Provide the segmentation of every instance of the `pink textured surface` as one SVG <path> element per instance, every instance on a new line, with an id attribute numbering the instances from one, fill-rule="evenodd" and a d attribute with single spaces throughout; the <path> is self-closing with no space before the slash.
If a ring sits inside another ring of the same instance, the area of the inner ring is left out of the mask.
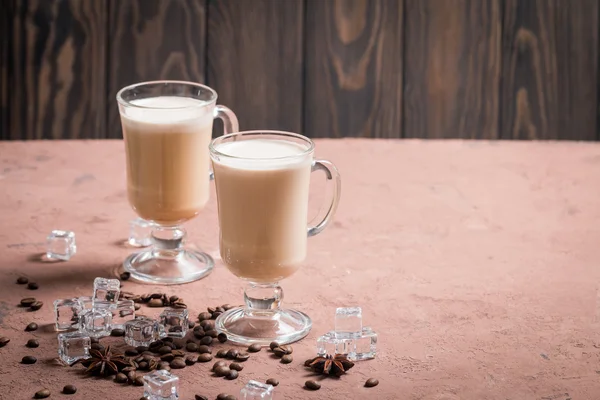
<path id="1" fill-rule="evenodd" d="M 464 399 L 600 399 L 600 324 L 598 283 L 600 276 L 600 145 L 589 143 L 323 140 L 317 141 L 317 155 L 333 160 L 343 175 L 342 201 L 335 222 L 322 234 L 310 240 L 308 266 L 283 283 L 287 304 L 306 311 L 315 321 L 310 336 L 294 345 L 294 363 L 282 366 L 264 351 L 251 357 L 236 382 L 209 377 L 207 364 L 198 364 L 177 372 L 181 379 L 181 399 L 192 399 L 196 392 L 213 398 L 222 391 L 236 394 L 247 380 L 277 377 L 282 383 L 276 390 L 278 399 L 362 398 L 447 400 Z M 118 141 L 0 143 L 0 250 L 0 336 L 8 336 L 12 341 L 0 351 L 0 398 L 26 399 L 45 386 L 57 397 L 64 384 L 73 383 L 80 389 L 73 399 L 137 399 L 143 390 L 138 387 L 121 387 L 108 380 L 83 379 L 72 369 L 55 365 L 56 336 L 49 324 L 52 320 L 51 304 L 54 299 L 90 294 L 93 277 L 113 275 L 131 249 L 124 246 L 128 220 L 135 216 L 126 201 L 123 145 Z M 362 305 L 365 322 L 380 334 L 378 359 L 357 363 L 354 369 L 340 380 L 326 380 L 318 393 L 301 389 L 307 375 L 300 363 L 314 353 L 315 338 L 332 327 L 335 306 Z M 128 281 L 123 289 L 137 293 L 159 290 L 184 296 L 194 316 L 208 305 L 241 302 L 242 286 L 219 262 L 213 274 L 200 282 L 174 287 L 151 287 Z M 48 264 L 38 261 L 48 231 L 58 228 L 75 230 L 79 251 L 70 262 Z M 205 212 L 187 225 L 191 240 L 217 256 L 217 220 L 214 196 Z M 32 313 L 16 306 L 21 298 L 32 295 L 45 302 L 44 309 Z M 13 282 L 22 273 L 41 285 L 34 293 Z M 29 353 L 40 359 L 36 365 L 20 365 L 20 358 Z M 368 377 L 379 378 L 380 386 L 368 390 L 361 386 Z M 40 339 L 41 347 L 29 350 L 23 345 L 32 336 Z M 43 327 L 32 333 L 23 332 L 25 325 L 33 320 Z M 314 176 L 316 190 L 322 187 L 322 177 Z M 323 196 L 315 194 L 313 208 Z"/>

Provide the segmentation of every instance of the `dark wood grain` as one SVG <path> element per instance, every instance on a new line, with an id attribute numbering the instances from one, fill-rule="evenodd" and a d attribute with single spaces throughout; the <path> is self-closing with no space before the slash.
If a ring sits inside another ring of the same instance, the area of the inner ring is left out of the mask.
<path id="1" fill-rule="evenodd" d="M 406 137 L 427 138 L 478 138 L 493 139 L 498 137 L 501 35 L 501 11 L 500 2 L 496 0 L 406 0 L 405 56 L 404 103 L 404 133 Z"/>
<path id="2" fill-rule="evenodd" d="M 9 70 L 11 66 L 9 62 L 9 56 L 12 52 L 12 27 L 15 3 L 14 5 L 14 0 L 5 0 L 0 2 L 0 140 L 10 138 L 9 129 Z"/>
<path id="3" fill-rule="evenodd" d="M 505 0 L 504 30 L 501 137 L 507 139 L 575 139 L 592 140 L 596 139 L 598 45 L 598 0 L 531 0 L 527 1 Z"/>
<path id="4" fill-rule="evenodd" d="M 209 0 L 208 60 L 207 83 L 219 92 L 219 102 L 232 108 L 238 117 L 241 129 L 278 129 L 299 132 L 302 128 L 302 109 L 303 21 L 304 9 L 302 0 L 254 0 L 250 1 L 228 0 Z"/>
<path id="5" fill-rule="evenodd" d="M 104 137 L 105 109 L 105 62 L 106 10 L 105 3 L 101 1 L 66 0 L 60 1 L 28 0 L 15 0 L 8 3 L 11 15 L 4 15 L 3 20 L 7 22 L 10 45 L 3 46 L 2 76 L 8 87 L 2 90 L 3 118 L 2 139 L 49 139 L 53 138 Z"/>
<path id="6" fill-rule="evenodd" d="M 123 87 L 137 82 L 166 79 L 204 82 L 205 70 L 206 22 L 206 0 L 108 0 L 110 4 L 109 33 L 109 57 L 108 114 L 108 137 L 121 138 L 122 134 L 117 105 L 115 98 L 117 91 Z"/>
<path id="7" fill-rule="evenodd" d="M 402 2 L 397 0 L 337 0 L 333 1 L 307 0 L 305 107 L 304 133 L 311 137 L 401 137 L 403 59 L 403 11 Z"/>

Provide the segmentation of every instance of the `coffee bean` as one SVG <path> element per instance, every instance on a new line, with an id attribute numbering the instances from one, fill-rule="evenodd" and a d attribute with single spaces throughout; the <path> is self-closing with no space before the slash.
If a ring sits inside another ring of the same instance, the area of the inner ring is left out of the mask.
<path id="1" fill-rule="evenodd" d="M 317 382 L 313 380 L 307 380 L 305 383 L 305 387 L 310 390 L 319 390 L 321 387 L 321 385 Z"/>
<path id="2" fill-rule="evenodd" d="M 90 342 L 91 344 L 98 343 L 99 343 L 99 338 L 93 337 L 90 338 Z"/>
<path id="3" fill-rule="evenodd" d="M 212 350 L 206 345 L 201 345 L 199 346 L 198 347 L 197 352 L 201 354 L 206 353 L 211 354 L 212 352 Z"/>
<path id="4" fill-rule="evenodd" d="M 277 379 L 273 378 L 270 378 L 266 380 L 266 384 L 268 384 L 274 386 L 274 387 L 279 385 L 279 381 Z"/>
<path id="5" fill-rule="evenodd" d="M 177 350 L 173 350 L 172 353 L 177 357 L 183 357 L 185 356 L 185 352 L 183 350 L 175 349 Z"/>
<path id="6" fill-rule="evenodd" d="M 204 353 L 199 355 L 197 361 L 202 363 L 211 361 L 213 358 L 211 354 L 207 353 Z"/>
<path id="7" fill-rule="evenodd" d="M 144 381 L 143 376 L 138 376 L 134 379 L 133 384 L 135 386 L 144 386 Z"/>
<path id="8" fill-rule="evenodd" d="M 226 354 L 226 358 L 231 359 L 235 359 L 239 352 L 237 349 L 234 349 L 232 348 L 228 350 Z"/>
<path id="9" fill-rule="evenodd" d="M 147 304 L 148 307 L 153 307 L 155 308 L 164 306 L 162 299 L 151 299 Z"/>
<path id="10" fill-rule="evenodd" d="M 292 363 L 293 359 L 292 355 L 287 354 L 281 357 L 281 363 L 286 364 Z"/>
<path id="11" fill-rule="evenodd" d="M 111 330 L 111 336 L 116 337 L 122 337 L 125 335 L 125 331 L 124 330 L 119 328 L 116 328 Z"/>
<path id="12" fill-rule="evenodd" d="M 174 360 L 175 358 L 175 357 L 172 353 L 168 353 L 160 356 L 160 359 L 163 361 L 170 362 Z"/>
<path id="13" fill-rule="evenodd" d="M 248 347 L 248 351 L 251 352 L 260 352 L 262 348 L 263 347 L 259 344 L 255 343 L 256 344 L 253 344 Z"/>
<path id="14" fill-rule="evenodd" d="M 137 356 L 139 354 L 138 350 L 131 348 L 129 348 L 125 350 L 125 355 L 128 356 Z"/>
<path id="15" fill-rule="evenodd" d="M 274 352 L 275 356 L 280 357 L 280 358 L 287 354 L 285 350 L 280 347 L 276 347 L 278 348 L 273 349 L 273 354 Z"/>
<path id="16" fill-rule="evenodd" d="M 214 371 L 217 369 L 215 368 L 226 366 L 228 365 L 226 361 L 220 360 L 215 363 L 212 368 L 212 371 Z"/>
<path id="17" fill-rule="evenodd" d="M 137 311 L 141 309 L 141 305 L 136 303 L 134 305 L 134 310 Z"/>
<path id="18" fill-rule="evenodd" d="M 279 343 L 274 341 L 272 342 L 271 342 L 269 346 L 271 350 L 275 350 L 273 349 L 280 347 Z"/>
<path id="19" fill-rule="evenodd" d="M 173 295 L 169 297 L 169 302 L 172 303 L 173 303 L 179 300 L 179 297 L 177 295 Z"/>
<path id="20" fill-rule="evenodd" d="M 32 304 L 36 302 L 36 299 L 32 297 L 27 297 L 29 298 L 24 298 L 20 301 L 20 305 L 24 307 L 28 307 L 32 305 Z"/>
<path id="21" fill-rule="evenodd" d="M 195 322 L 190 320 L 189 322 L 188 320 L 188 329 L 191 329 L 195 327 Z"/>
<path id="22" fill-rule="evenodd" d="M 233 395 L 227 395 L 224 400 L 237 400 L 237 397 Z"/>
<path id="23" fill-rule="evenodd" d="M 228 374 L 224 377 L 229 380 L 233 380 L 237 379 L 239 375 L 238 371 L 234 370 L 230 370 Z"/>
<path id="24" fill-rule="evenodd" d="M 133 383 L 137 375 L 136 371 L 131 371 L 127 373 L 128 382 Z"/>
<path id="25" fill-rule="evenodd" d="M 96 350 L 102 352 L 105 350 L 105 347 L 99 343 L 92 343 L 91 345 L 91 349 Z"/>
<path id="26" fill-rule="evenodd" d="M 233 370 L 238 371 L 242 371 L 244 367 L 243 366 L 243 365 L 236 362 L 232 362 L 229 366 L 230 369 Z"/>
<path id="27" fill-rule="evenodd" d="M 226 334 L 224 333 L 219 333 L 217 337 L 218 341 L 221 343 L 225 343 L 228 339 Z"/>
<path id="28" fill-rule="evenodd" d="M 35 311 L 36 311 L 42 308 L 44 303 L 40 301 L 37 301 L 30 305 L 30 310 Z"/>
<path id="29" fill-rule="evenodd" d="M 215 369 L 214 370 L 215 375 L 218 377 L 223 377 L 229 374 L 231 370 L 226 366 L 220 366 Z"/>
<path id="30" fill-rule="evenodd" d="M 207 309 L 208 313 L 212 314 L 213 313 L 217 310 L 216 309 L 215 307 L 207 307 Z"/>
<path id="31" fill-rule="evenodd" d="M 192 365 L 196 363 L 197 361 L 197 357 L 193 356 L 187 356 L 185 359 L 186 366 L 187 365 Z"/>
<path id="32" fill-rule="evenodd" d="M 173 342 L 175 340 L 171 337 L 165 337 L 161 340 L 163 341 L 165 345 L 169 345 L 168 344 Z"/>
<path id="33" fill-rule="evenodd" d="M 26 344 L 27 347 L 31 348 L 35 348 L 39 347 L 39 341 L 36 339 L 29 339 Z"/>
<path id="34" fill-rule="evenodd" d="M 126 383 L 127 381 L 127 376 L 123 373 L 118 373 L 115 377 L 114 381 L 117 383 Z"/>
<path id="35" fill-rule="evenodd" d="M 210 320 L 204 320 L 200 322 L 200 326 L 206 331 L 209 330 L 214 329 L 215 325 L 214 321 Z"/>
<path id="36" fill-rule="evenodd" d="M 292 354 L 293 352 L 293 348 L 289 345 L 283 345 L 278 347 L 283 350 L 284 350 L 285 354 Z"/>
<path id="37" fill-rule="evenodd" d="M 162 370 L 166 369 L 170 370 L 170 367 L 169 363 L 171 362 L 161 361 L 159 363 L 158 361 L 157 369 Z"/>
<path id="38" fill-rule="evenodd" d="M 144 354 L 143 357 L 144 361 L 149 362 L 153 361 L 155 359 L 153 355 Z"/>
<path id="39" fill-rule="evenodd" d="M 206 331 L 205 335 L 208 336 L 209 336 L 214 339 L 218 337 L 218 332 L 216 330 L 212 329 L 207 331 Z"/>
<path id="40" fill-rule="evenodd" d="M 36 290 L 40 287 L 39 286 L 37 283 L 33 282 L 29 282 L 27 286 L 27 289 L 32 290 Z"/>
<path id="41" fill-rule="evenodd" d="M 205 320 L 209 320 L 211 317 L 211 313 L 205 312 L 200 312 L 198 316 L 198 320 L 201 322 Z"/>
<path id="42" fill-rule="evenodd" d="M 205 336 L 200 339 L 200 344 L 205 345 L 210 345 L 212 343 L 212 339 L 213 340 L 211 336 Z"/>
<path id="43" fill-rule="evenodd" d="M 65 385 L 63 389 L 63 394 L 74 394 L 77 392 L 77 388 L 73 385 Z"/>
<path id="44" fill-rule="evenodd" d="M 171 307 L 177 309 L 186 309 L 187 307 L 187 305 L 181 300 L 180 300 L 176 302 L 171 304 Z"/>
<path id="45" fill-rule="evenodd" d="M 218 351 L 217 350 L 216 357 L 220 358 L 224 358 L 227 357 L 228 350 L 224 349 L 222 349 Z"/>
<path id="46" fill-rule="evenodd" d="M 199 347 L 199 345 L 193 342 L 186 344 L 186 350 L 192 352 L 197 352 Z"/>
<path id="47" fill-rule="evenodd" d="M 374 387 L 378 385 L 379 383 L 379 381 L 375 378 L 368 378 L 364 385 L 366 387 Z"/>
<path id="48" fill-rule="evenodd" d="M 216 319 L 223 313 L 219 311 L 214 311 L 216 312 L 212 313 L 211 318 L 212 319 Z"/>
<path id="49" fill-rule="evenodd" d="M 33 356 L 24 356 L 22 359 L 22 364 L 34 364 L 37 362 L 37 358 Z"/>
<path id="50" fill-rule="evenodd" d="M 10 339 L 6 337 L 0 337 L 0 348 L 6 346 L 10 341 Z"/>
<path id="51" fill-rule="evenodd" d="M 171 353 L 173 349 L 170 346 L 166 345 L 164 346 L 162 346 L 158 351 L 158 353 L 162 355 L 166 354 Z"/>
<path id="52" fill-rule="evenodd" d="M 193 332 L 194 337 L 198 339 L 202 339 L 205 335 L 205 331 L 203 330 L 199 327 L 196 327 L 201 329 L 195 329 Z"/>
<path id="53" fill-rule="evenodd" d="M 197 394 L 195 396 L 195 400 L 209 400 L 209 398 L 203 395 Z"/>
<path id="54" fill-rule="evenodd" d="M 150 299 L 162 299 L 165 295 L 166 294 L 160 293 L 153 293 L 146 296 Z"/>
<path id="55" fill-rule="evenodd" d="M 250 354 L 249 353 L 241 352 L 242 353 L 238 353 L 238 354 L 235 358 L 237 361 L 242 362 L 246 361 L 250 358 Z"/>
<path id="56" fill-rule="evenodd" d="M 228 395 L 229 394 L 224 393 L 220 393 L 219 395 L 218 393 L 217 400 L 226 400 L 226 399 Z"/>
<path id="57" fill-rule="evenodd" d="M 146 346 L 138 346 L 135 348 L 140 354 L 149 350 L 150 349 Z"/>
<path id="58" fill-rule="evenodd" d="M 179 357 L 170 362 L 170 367 L 173 369 L 180 369 L 185 368 L 186 364 L 185 360 L 182 358 Z"/>
<path id="59" fill-rule="evenodd" d="M 129 279 L 131 276 L 130 272 L 126 271 L 124 272 L 122 272 L 119 277 L 120 279 L 125 281 Z"/>
<path id="60" fill-rule="evenodd" d="M 25 331 L 36 331 L 38 329 L 38 325 L 36 323 L 32 322 L 26 326 Z"/>
<path id="61" fill-rule="evenodd" d="M 27 284 L 29 281 L 27 277 L 21 276 L 17 278 L 16 283 L 19 284 Z"/>
<path id="62" fill-rule="evenodd" d="M 148 370 L 149 366 L 149 363 L 146 361 L 142 361 L 138 362 L 138 369 L 143 371 Z"/>
<path id="63" fill-rule="evenodd" d="M 35 393 L 34 398 L 39 399 L 41 399 L 49 397 L 51 393 L 50 394 L 50 390 L 46 389 L 42 389 Z"/>
<path id="64" fill-rule="evenodd" d="M 149 347 L 150 351 L 152 348 L 159 348 L 163 346 L 164 344 L 165 343 L 161 340 L 157 340 L 155 341 L 150 343 Z"/>

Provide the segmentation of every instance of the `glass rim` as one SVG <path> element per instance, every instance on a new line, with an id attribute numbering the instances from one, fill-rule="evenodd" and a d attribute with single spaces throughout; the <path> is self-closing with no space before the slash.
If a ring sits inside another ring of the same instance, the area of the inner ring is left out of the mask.
<path id="1" fill-rule="evenodd" d="M 220 136 L 212 140 L 209 145 L 209 150 L 212 158 L 213 156 L 224 157 L 231 159 L 255 161 L 273 161 L 291 159 L 304 157 L 313 153 L 315 148 L 314 142 L 309 138 L 300 134 L 287 131 L 273 130 L 251 130 L 247 131 L 243 131 L 235 132 Z M 265 157 L 253 158 L 236 156 L 222 152 L 216 149 L 215 145 L 228 139 L 239 136 L 255 136 L 265 135 L 269 135 L 283 137 L 290 137 L 304 141 L 308 146 L 305 150 L 297 154 L 279 157 Z"/>
<path id="2" fill-rule="evenodd" d="M 197 82 L 174 80 L 157 80 L 153 81 L 147 81 L 135 83 L 124 87 L 119 90 L 116 95 L 117 102 L 124 107 L 131 107 L 143 109 L 166 110 L 176 110 L 200 108 L 216 103 L 218 96 L 217 92 L 212 88 L 206 85 Z M 123 98 L 123 92 L 143 86 L 152 85 L 154 84 L 175 84 L 191 86 L 207 90 L 211 93 L 211 99 L 207 102 L 200 105 L 192 105 L 173 107 L 161 107 L 138 105 L 134 104 Z"/>

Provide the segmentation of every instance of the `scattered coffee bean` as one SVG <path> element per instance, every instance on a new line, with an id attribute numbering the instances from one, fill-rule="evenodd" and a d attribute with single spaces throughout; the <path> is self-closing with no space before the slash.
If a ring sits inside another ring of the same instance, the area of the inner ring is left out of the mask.
<path id="1" fill-rule="evenodd" d="M 269 346 L 271 350 L 275 350 L 273 349 L 280 347 L 279 343 L 274 341 L 275 342 L 271 342 Z"/>
<path id="2" fill-rule="evenodd" d="M 188 320 L 188 329 L 191 329 L 195 327 L 195 322 L 190 320 L 189 322 Z"/>
<path id="3" fill-rule="evenodd" d="M 195 394 L 195 400 L 209 400 L 209 398 L 203 395 L 197 394 Z"/>
<path id="4" fill-rule="evenodd" d="M 34 364 L 37 362 L 37 358 L 33 356 L 24 356 L 22 359 L 22 364 Z"/>
<path id="5" fill-rule="evenodd" d="M 134 305 L 134 310 L 137 311 L 141 309 L 141 305 L 136 303 Z"/>
<path id="6" fill-rule="evenodd" d="M 262 348 L 263 347 L 259 344 L 255 343 L 256 344 L 253 344 L 248 347 L 248 351 L 251 352 L 260 352 Z"/>
<path id="7" fill-rule="evenodd" d="M 248 353 L 240 352 L 242 353 L 238 353 L 238 354 L 235 358 L 236 361 L 242 362 L 247 361 L 250 357 L 249 353 Z"/>
<path id="8" fill-rule="evenodd" d="M 130 372 L 134 372 L 136 371 L 136 367 L 132 366 L 130 366 L 122 369 L 121 372 L 126 375 Z"/>
<path id="9" fill-rule="evenodd" d="M 212 371 L 214 371 L 219 367 L 227 366 L 227 362 L 222 360 L 220 360 L 215 363 L 212 368 Z"/>
<path id="10" fill-rule="evenodd" d="M 30 310 L 35 311 L 36 311 L 42 308 L 44 303 L 40 301 L 37 301 L 30 305 Z"/>
<path id="11" fill-rule="evenodd" d="M 160 361 L 158 364 L 157 369 L 161 370 L 165 370 L 170 371 L 170 367 L 169 362 L 164 361 Z"/>
<path id="12" fill-rule="evenodd" d="M 202 363 L 211 361 L 213 358 L 211 354 L 207 353 L 203 353 L 198 356 L 198 362 L 202 362 Z"/>
<path id="13" fill-rule="evenodd" d="M 179 297 L 177 295 L 173 295 L 169 297 L 169 301 L 170 303 L 174 303 L 178 301 L 179 299 Z"/>
<path id="14" fill-rule="evenodd" d="M 39 347 L 39 341 L 36 339 L 29 339 L 26 344 L 27 347 L 31 348 L 35 348 Z"/>
<path id="15" fill-rule="evenodd" d="M 146 346 L 138 346 L 134 349 L 138 351 L 137 352 L 141 354 L 142 353 L 146 352 L 150 349 Z"/>
<path id="16" fill-rule="evenodd" d="M 199 347 L 199 345 L 193 342 L 186 344 L 186 350 L 192 352 L 197 352 Z"/>
<path id="17" fill-rule="evenodd" d="M 118 373 L 115 377 L 114 381 L 117 383 L 126 383 L 127 381 L 127 376 L 123 373 Z"/>
<path id="18" fill-rule="evenodd" d="M 163 307 L 164 305 L 162 299 L 152 299 L 147 303 L 148 307 L 155 307 L 153 308 L 159 307 Z"/>
<path id="19" fill-rule="evenodd" d="M 201 329 L 194 329 L 193 333 L 194 337 L 198 339 L 202 339 L 205 335 L 205 332 L 199 327 L 195 327 Z"/>
<path id="20" fill-rule="evenodd" d="M 237 397 L 233 395 L 227 395 L 224 400 L 237 400 Z"/>
<path id="21" fill-rule="evenodd" d="M 16 283 L 19 284 L 27 284 L 29 281 L 27 277 L 21 276 L 17 278 Z"/>
<path id="22" fill-rule="evenodd" d="M 154 356 L 152 355 L 144 354 L 143 357 L 144 361 L 149 362 L 153 361 L 154 360 Z"/>
<path id="23" fill-rule="evenodd" d="M 200 322 L 200 326 L 206 331 L 209 330 L 214 329 L 215 325 L 214 321 L 210 320 L 205 320 Z"/>
<path id="24" fill-rule="evenodd" d="M 219 395 L 218 393 L 217 400 L 226 400 L 226 399 L 228 395 L 229 394 L 224 393 L 220 393 Z"/>
<path id="25" fill-rule="evenodd" d="M 41 399 L 49 397 L 51 393 L 50 394 L 50 390 L 46 389 L 42 389 L 35 393 L 34 398 L 39 399 Z"/>
<path id="26" fill-rule="evenodd" d="M 280 358 L 287 354 L 285 350 L 280 347 L 276 347 L 278 348 L 273 349 L 273 353 L 278 357 L 280 357 Z"/>
<path id="27" fill-rule="evenodd" d="M 136 371 L 131 371 L 127 373 L 128 381 L 128 382 L 133 383 L 135 380 L 137 376 L 137 375 Z"/>
<path id="28" fill-rule="evenodd" d="M 136 356 L 140 353 L 139 352 L 137 349 L 129 348 L 125 350 L 125 355 L 128 356 Z"/>
<path id="29" fill-rule="evenodd" d="M 205 332 L 206 337 L 207 336 L 209 336 L 214 339 L 218 337 L 218 332 L 216 330 L 212 329 Z"/>
<path id="30" fill-rule="evenodd" d="M 176 358 L 175 357 L 172 353 L 168 353 L 160 356 L 161 361 L 165 361 L 170 363 L 172 361 Z"/>
<path id="31" fill-rule="evenodd" d="M 235 359 L 236 357 L 239 353 L 240 352 L 236 349 L 231 348 L 231 349 L 228 350 L 226 354 L 226 358 L 231 359 Z"/>
<path id="32" fill-rule="evenodd" d="M 206 345 L 202 345 L 198 346 L 198 353 L 202 354 L 203 353 L 208 353 L 208 354 L 212 353 L 212 350 Z"/>
<path id="33" fill-rule="evenodd" d="M 215 375 L 218 377 L 222 377 L 227 376 L 230 372 L 231 370 L 226 366 L 220 366 L 215 369 L 214 370 Z"/>
<path id="34" fill-rule="evenodd" d="M 207 309 L 208 313 L 212 314 L 213 313 L 217 310 L 216 309 L 215 307 L 207 307 Z"/>
<path id="35" fill-rule="evenodd" d="M 149 366 L 149 363 L 146 361 L 142 361 L 138 362 L 138 369 L 144 371 L 148 370 Z"/>
<path id="36" fill-rule="evenodd" d="M 209 320 L 211 317 L 211 313 L 205 312 L 200 312 L 198 316 L 198 320 L 201 322 L 205 320 Z"/>
<path id="37" fill-rule="evenodd" d="M 99 351 L 101 351 L 101 352 L 105 350 L 105 347 L 99 343 L 92 343 L 91 345 L 91 349 Z"/>
<path id="38" fill-rule="evenodd" d="M 227 355 L 228 351 L 226 349 L 222 349 L 218 351 L 217 350 L 216 357 L 220 358 L 224 358 L 228 356 Z"/>
<path id="39" fill-rule="evenodd" d="M 90 342 L 91 344 L 98 343 L 99 343 L 99 338 L 93 337 L 90 338 Z"/>
<path id="40" fill-rule="evenodd" d="M 32 297 L 27 297 L 29 298 L 24 298 L 20 301 L 20 305 L 24 307 L 29 307 L 38 300 Z"/>
<path id="41" fill-rule="evenodd" d="M 307 380 L 305 383 L 305 387 L 310 390 L 319 390 L 321 387 L 320 383 L 317 382 L 313 380 Z"/>
<path id="42" fill-rule="evenodd" d="M 131 276 L 130 272 L 129 272 L 126 271 L 121 273 L 119 278 L 121 279 L 119 280 L 124 280 L 124 281 L 128 280 Z"/>
<path id="43" fill-rule="evenodd" d="M 244 367 L 243 366 L 243 365 L 236 362 L 232 362 L 229 366 L 230 369 L 233 370 L 238 371 L 242 371 Z"/>
<path id="44" fill-rule="evenodd" d="M 270 378 L 266 380 L 266 384 L 267 384 L 271 385 L 275 387 L 279 385 L 279 381 L 277 379 L 273 378 Z"/>
<path id="45" fill-rule="evenodd" d="M 146 296 L 150 297 L 149 298 L 149 300 L 152 299 L 162 299 L 165 295 L 161 293 L 154 293 Z"/>
<path id="46" fill-rule="evenodd" d="M 225 343 L 228 339 L 226 334 L 224 333 L 219 333 L 217 336 L 218 341 L 221 343 Z"/>
<path id="47" fill-rule="evenodd" d="M 287 364 L 292 363 L 293 359 L 292 355 L 287 354 L 283 356 L 282 355 L 280 363 Z"/>
<path id="48" fill-rule="evenodd" d="M 175 357 L 183 357 L 185 356 L 185 352 L 181 350 L 173 350 L 172 353 Z"/>
<path id="49" fill-rule="evenodd" d="M 26 326 L 25 331 L 36 331 L 38 329 L 38 325 L 36 323 L 32 322 Z"/>
<path id="50" fill-rule="evenodd" d="M 185 359 L 185 364 L 188 365 L 192 365 L 196 363 L 197 361 L 197 357 L 193 356 L 187 356 Z"/>
<path id="51" fill-rule="evenodd" d="M 0 348 L 6 346 L 10 341 L 10 339 L 6 337 L 0 337 Z"/>
<path id="52" fill-rule="evenodd" d="M 200 339 L 200 344 L 205 345 L 210 345 L 212 343 L 212 339 L 213 340 L 211 336 L 205 336 Z"/>
<path id="53" fill-rule="evenodd" d="M 77 392 L 77 388 L 73 385 L 65 385 L 63 389 L 63 394 L 74 394 Z"/>
<path id="54" fill-rule="evenodd" d="M 180 369 L 185 368 L 186 364 L 185 360 L 182 358 L 179 357 L 170 362 L 170 367 L 173 369 Z"/>
<path id="55" fill-rule="evenodd" d="M 237 379 L 239 375 L 238 371 L 234 370 L 230 370 L 228 374 L 224 377 L 229 380 L 233 380 Z"/>
<path id="56" fill-rule="evenodd" d="M 36 290 L 40 287 L 39 286 L 37 283 L 33 282 L 29 282 L 27 286 L 27 289 L 32 290 Z"/>
<path id="57" fill-rule="evenodd" d="M 283 345 L 278 347 L 283 350 L 284 350 L 285 354 L 292 354 L 293 352 L 293 348 L 289 345 Z"/>
<path id="58" fill-rule="evenodd" d="M 171 353 L 173 349 L 170 346 L 166 345 L 165 345 L 160 348 L 159 347 L 158 353 L 162 355 L 169 353 Z"/>
<path id="59" fill-rule="evenodd" d="M 133 382 L 133 385 L 136 386 L 144 386 L 144 381 L 143 376 L 136 376 L 136 377 Z"/>
<path id="60" fill-rule="evenodd" d="M 375 378 L 368 378 L 364 385 L 366 387 L 374 387 L 378 385 L 379 383 L 379 381 Z"/>
<path id="61" fill-rule="evenodd" d="M 126 334 L 125 333 L 124 329 L 116 328 L 111 330 L 111 336 L 116 337 L 122 337 Z"/>
<path id="62" fill-rule="evenodd" d="M 216 312 L 212 313 L 211 318 L 214 319 L 218 318 L 222 313 L 223 312 L 218 311 L 214 311 Z"/>

